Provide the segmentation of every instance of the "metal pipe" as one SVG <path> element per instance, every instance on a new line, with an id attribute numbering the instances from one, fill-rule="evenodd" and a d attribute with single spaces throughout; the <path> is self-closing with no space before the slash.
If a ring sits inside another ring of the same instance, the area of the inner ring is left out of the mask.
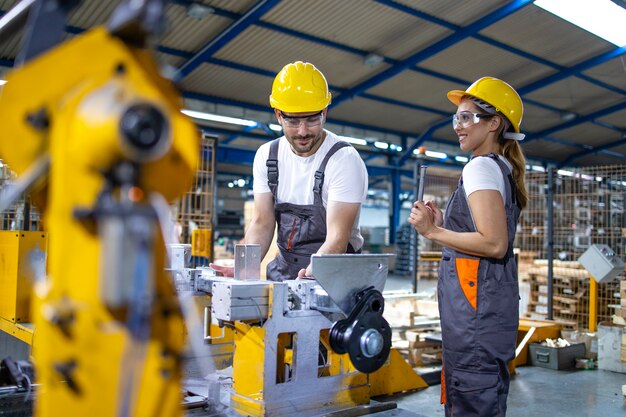
<path id="1" fill-rule="evenodd" d="M 421 165 L 420 168 L 419 184 L 418 188 L 417 201 L 423 201 L 424 187 L 424 183 L 426 171 L 428 167 L 426 166 L 428 165 Z"/>
<path id="2" fill-rule="evenodd" d="M 8 187 L 0 193 L 0 213 L 6 210 L 17 201 L 20 196 L 27 191 L 42 177 L 48 173 L 50 166 L 50 159 L 48 155 L 45 155 L 40 157 L 23 173 L 16 180 L 12 187 Z"/>
<path id="3" fill-rule="evenodd" d="M 412 261 L 411 270 L 413 277 L 413 293 L 418 293 L 418 276 L 419 240 L 419 236 L 416 230 L 413 229 L 411 237 Z M 427 165 L 422 165 L 420 161 L 417 161 L 414 167 L 414 194 L 416 197 L 416 201 L 422 201 L 424 192 L 424 183 Z"/>
<path id="4" fill-rule="evenodd" d="M 0 41 L 6 40 L 5 36 L 8 38 L 25 25 L 31 7 L 35 4 L 37 0 L 22 0 L 0 18 Z"/>

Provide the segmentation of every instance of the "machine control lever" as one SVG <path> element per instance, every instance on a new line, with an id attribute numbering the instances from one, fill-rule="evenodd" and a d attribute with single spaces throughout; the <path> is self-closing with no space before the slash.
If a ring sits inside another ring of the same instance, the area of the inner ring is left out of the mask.
<path id="1" fill-rule="evenodd" d="M 382 315 L 384 308 L 384 299 L 381 293 L 373 287 L 369 287 L 357 294 L 357 303 L 347 318 L 334 323 L 330 331 L 330 347 L 337 353 L 341 354 L 348 353 L 355 368 L 361 372 L 368 373 L 374 372 L 384 364 L 389 354 L 391 346 L 391 330 L 389 325 Z"/>

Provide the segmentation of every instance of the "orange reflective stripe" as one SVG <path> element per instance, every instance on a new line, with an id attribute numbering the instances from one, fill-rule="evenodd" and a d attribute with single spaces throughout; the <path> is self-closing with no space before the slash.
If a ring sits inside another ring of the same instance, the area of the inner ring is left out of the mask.
<path id="1" fill-rule="evenodd" d="M 476 303 L 478 283 L 478 269 L 480 260 L 476 259 L 456 258 L 456 267 L 460 285 L 466 298 L 474 309 L 476 311 Z"/>
<path id="2" fill-rule="evenodd" d="M 446 403 L 446 390 L 445 379 L 444 368 L 442 365 L 441 374 L 441 388 L 440 403 L 445 405 Z"/>
<path id="3" fill-rule="evenodd" d="M 292 224 L 292 229 L 289 237 L 287 246 L 287 250 L 291 250 L 293 247 L 293 238 L 295 230 L 296 220 L 294 217 Z"/>

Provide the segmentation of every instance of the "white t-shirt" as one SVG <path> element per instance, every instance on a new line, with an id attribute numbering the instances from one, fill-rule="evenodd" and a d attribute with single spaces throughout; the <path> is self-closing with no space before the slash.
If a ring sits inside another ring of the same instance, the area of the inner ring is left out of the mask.
<path id="1" fill-rule="evenodd" d="M 281 137 L 277 156 L 279 176 L 277 194 L 277 203 L 288 203 L 300 205 L 309 205 L 314 203 L 313 187 L 314 183 L 314 175 L 330 148 L 342 138 L 326 130 L 326 137 L 316 153 L 308 157 L 299 157 L 292 151 L 289 143 L 285 137 Z M 326 166 L 322 195 L 323 204 L 326 208 L 328 201 L 352 203 L 364 203 L 367 197 L 368 181 L 368 174 L 364 163 L 359 154 L 351 145 L 340 149 L 330 158 Z M 253 188 L 254 193 L 271 193 L 268 183 L 266 162 L 269 155 L 271 141 L 262 145 L 256 153 L 253 168 L 254 183 Z M 359 213 L 352 228 L 350 242 L 355 249 L 360 249 L 364 242 L 359 230 Z"/>
<path id="2" fill-rule="evenodd" d="M 500 169 L 496 161 L 489 157 L 474 157 L 465 166 L 462 173 L 464 190 L 467 197 L 475 191 L 484 190 L 496 190 L 500 192 L 504 204 L 506 204 L 506 192 L 504 178 Z M 512 173 L 512 166 L 502 155 L 497 155 L 507 166 Z"/>

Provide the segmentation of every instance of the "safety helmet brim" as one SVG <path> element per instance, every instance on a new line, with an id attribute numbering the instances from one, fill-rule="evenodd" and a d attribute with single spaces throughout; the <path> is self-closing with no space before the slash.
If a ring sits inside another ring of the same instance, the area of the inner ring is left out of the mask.
<path id="1" fill-rule="evenodd" d="M 452 90 L 447 93 L 448 99 L 455 105 L 460 105 L 464 97 L 468 97 L 474 99 L 484 102 L 495 108 L 496 112 L 508 120 L 512 128 L 515 133 L 520 133 L 520 127 L 523 115 L 523 104 L 521 98 L 514 88 L 507 83 L 499 79 L 492 77 L 482 77 L 465 90 Z"/>

